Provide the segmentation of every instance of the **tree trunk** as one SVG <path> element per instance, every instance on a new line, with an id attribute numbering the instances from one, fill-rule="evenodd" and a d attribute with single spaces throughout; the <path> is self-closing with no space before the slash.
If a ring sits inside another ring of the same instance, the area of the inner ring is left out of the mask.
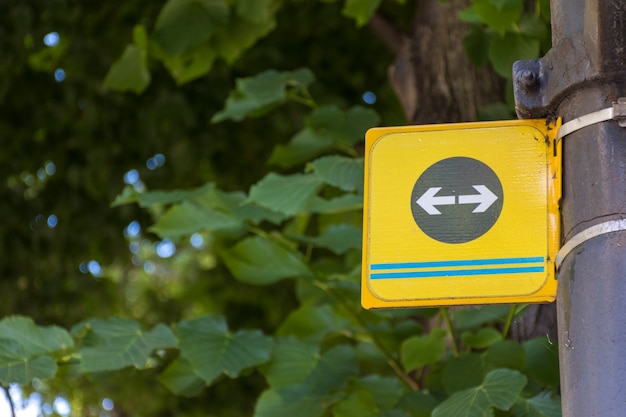
<path id="1" fill-rule="evenodd" d="M 409 36 L 396 33 L 381 16 L 375 16 L 370 25 L 397 55 L 389 70 L 389 79 L 402 105 L 408 122 L 414 124 L 445 123 L 475 121 L 481 108 L 490 104 L 505 101 L 505 82 L 490 68 L 479 68 L 470 61 L 464 49 L 463 42 L 468 26 L 457 18 L 459 13 L 470 5 L 468 0 L 453 0 L 444 3 L 437 0 L 418 0 L 411 30 Z M 521 318 L 515 321 L 510 329 L 513 339 L 522 340 L 538 336 L 547 336 L 556 340 L 556 323 L 555 304 L 530 306 Z"/>
<path id="2" fill-rule="evenodd" d="M 504 82 L 491 69 L 479 68 L 470 61 L 463 47 L 463 40 L 468 26 L 458 19 L 458 13 L 469 6 L 466 0 L 455 0 L 445 3 L 435 0 L 419 0 L 410 36 L 404 37 L 395 61 L 389 71 L 389 79 L 399 98 L 409 122 L 415 124 L 473 121 L 477 119 L 480 108 L 492 103 L 504 101 Z"/>

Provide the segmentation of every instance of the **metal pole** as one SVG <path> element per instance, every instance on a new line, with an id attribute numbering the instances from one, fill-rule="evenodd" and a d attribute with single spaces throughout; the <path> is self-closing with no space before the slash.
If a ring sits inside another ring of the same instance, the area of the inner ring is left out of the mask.
<path id="1" fill-rule="evenodd" d="M 580 245 L 566 257 L 560 269 L 557 302 L 563 417 L 626 417 L 626 231 L 617 231 L 593 238 Z M 608 107 L 620 97 L 626 96 L 626 0 L 551 0 L 553 48 L 543 59 L 517 62 L 514 67 L 516 103 L 519 117 L 538 117 L 561 116 L 565 122 Z M 626 129 L 611 120 L 580 129 L 564 138 L 563 153 L 563 198 L 562 202 L 563 242 L 596 224 L 626 218 Z"/>

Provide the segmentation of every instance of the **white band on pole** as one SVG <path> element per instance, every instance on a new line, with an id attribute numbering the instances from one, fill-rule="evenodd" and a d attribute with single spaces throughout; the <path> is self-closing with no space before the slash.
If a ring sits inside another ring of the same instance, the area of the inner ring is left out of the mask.
<path id="1" fill-rule="evenodd" d="M 613 232 L 626 230 L 626 219 L 619 220 L 613 220 L 597 224 L 586 229 L 576 234 L 564 244 L 558 252 L 555 259 L 555 265 L 558 271 L 562 262 L 571 251 L 583 243 L 595 237 L 605 234 Z"/>
<path id="2" fill-rule="evenodd" d="M 612 120 L 614 117 L 614 108 L 610 107 L 582 116 L 576 118 L 563 124 L 559 129 L 557 133 L 557 142 L 563 137 L 575 131 L 588 126 L 605 121 Z"/>
<path id="3" fill-rule="evenodd" d="M 560 127 L 557 133 L 557 143 L 564 137 L 575 131 L 585 127 L 605 121 L 612 120 L 618 120 L 620 127 L 626 127 L 626 98 L 622 97 L 613 103 L 612 107 L 607 108 L 581 116 L 565 123 Z"/>

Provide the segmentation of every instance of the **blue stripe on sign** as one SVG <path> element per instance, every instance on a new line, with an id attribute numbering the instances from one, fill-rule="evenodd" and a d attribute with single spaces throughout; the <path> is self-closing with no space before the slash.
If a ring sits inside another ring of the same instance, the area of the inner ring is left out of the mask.
<path id="1" fill-rule="evenodd" d="M 389 273 L 375 273 L 370 275 L 370 279 L 385 279 L 408 278 L 423 278 L 446 277 L 462 276 L 485 275 L 510 274 L 544 272 L 544 266 L 535 266 L 531 267 L 496 268 L 481 269 L 459 270 L 416 271 Z"/>
<path id="2" fill-rule="evenodd" d="M 521 258 L 503 258 L 489 259 L 467 260 L 436 261 L 426 262 L 398 263 L 374 264 L 371 265 L 371 270 L 403 269 L 418 268 L 433 268 L 440 267 L 463 266 L 503 265 L 504 264 L 523 264 L 544 262 L 544 257 L 525 257 Z"/>

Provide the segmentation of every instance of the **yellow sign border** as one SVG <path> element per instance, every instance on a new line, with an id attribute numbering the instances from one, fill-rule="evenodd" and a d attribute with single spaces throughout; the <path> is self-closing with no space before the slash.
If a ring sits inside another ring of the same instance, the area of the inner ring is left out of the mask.
<path id="1" fill-rule="evenodd" d="M 550 124 L 544 119 L 493 122 L 480 122 L 436 125 L 408 126 L 370 129 L 366 135 L 365 181 L 363 239 L 362 290 L 362 305 L 366 308 L 385 308 L 418 307 L 479 304 L 537 303 L 550 302 L 555 299 L 557 284 L 554 273 L 554 259 L 559 248 L 560 238 L 560 220 L 559 203 L 561 196 L 561 143 L 556 144 L 556 133 L 560 124 L 560 120 Z M 370 199 L 370 192 L 369 187 L 371 163 L 369 156 L 377 141 L 387 135 L 407 133 L 457 131 L 509 127 L 531 127 L 541 132 L 544 136 L 547 164 L 547 176 L 546 180 L 547 188 L 547 244 L 546 265 L 548 273 L 544 284 L 540 289 L 529 294 L 512 296 L 468 296 L 431 299 L 390 300 L 377 296 L 375 292 L 370 289 L 368 249 L 369 245 L 369 216 L 368 207 Z"/>

